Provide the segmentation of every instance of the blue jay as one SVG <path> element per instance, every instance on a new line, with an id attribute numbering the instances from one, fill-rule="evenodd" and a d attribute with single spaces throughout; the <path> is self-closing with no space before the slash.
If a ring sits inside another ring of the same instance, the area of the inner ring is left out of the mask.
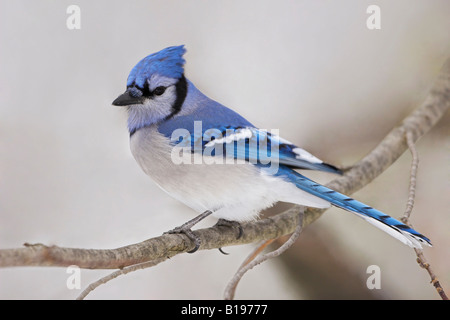
<path id="1" fill-rule="evenodd" d="M 139 61 L 129 74 L 126 91 L 113 101 L 112 105 L 125 107 L 128 112 L 128 124 L 131 152 L 143 171 L 155 181 L 159 187 L 175 198 L 202 214 L 169 232 L 185 233 L 195 244 L 193 252 L 199 248 L 200 241 L 191 230 L 192 226 L 209 215 L 213 215 L 223 222 L 237 223 L 254 219 L 260 211 L 280 201 L 318 208 L 327 208 L 333 205 L 353 213 L 411 247 L 422 248 L 421 244 L 431 245 L 429 239 L 401 222 L 369 206 L 308 179 L 293 169 L 310 169 L 341 174 L 340 169 L 325 163 L 305 150 L 274 134 L 256 127 L 240 115 L 206 96 L 195 87 L 184 75 L 184 46 L 173 46 L 152 54 Z M 264 140 L 266 148 L 261 147 Z"/>

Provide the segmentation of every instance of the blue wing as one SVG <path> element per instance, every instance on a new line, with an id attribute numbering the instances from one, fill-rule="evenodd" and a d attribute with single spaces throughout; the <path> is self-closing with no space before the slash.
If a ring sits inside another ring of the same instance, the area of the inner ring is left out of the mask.
<path id="1" fill-rule="evenodd" d="M 289 142 L 270 132 L 256 128 L 250 125 L 219 125 L 215 126 L 211 124 L 207 126 L 202 122 L 197 125 L 194 123 L 192 132 L 188 130 L 182 131 L 171 142 L 179 147 L 190 148 L 192 152 L 200 152 L 204 155 L 220 157 L 228 157 L 236 159 L 244 160 L 257 165 L 266 165 L 273 162 L 293 168 L 316 170 L 341 174 L 340 170 L 333 166 L 325 163 L 305 150 Z"/>

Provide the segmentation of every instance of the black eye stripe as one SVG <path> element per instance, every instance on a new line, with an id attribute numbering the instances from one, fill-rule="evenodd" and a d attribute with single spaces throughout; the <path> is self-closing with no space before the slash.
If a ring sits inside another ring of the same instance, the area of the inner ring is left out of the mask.
<path id="1" fill-rule="evenodd" d="M 150 97 L 154 95 L 154 90 L 152 91 L 150 90 L 148 82 L 146 80 L 144 87 L 144 96 Z"/>
<path id="2" fill-rule="evenodd" d="M 151 92 L 148 83 L 149 82 L 146 82 L 143 88 L 138 86 L 134 86 L 134 85 L 128 87 L 129 92 L 130 91 L 134 91 L 135 95 L 137 94 L 135 93 L 139 93 L 138 96 L 151 97 L 155 95 L 157 95 L 158 96 L 163 94 L 167 88 L 168 87 L 160 86 L 157 87 L 152 91 Z"/>

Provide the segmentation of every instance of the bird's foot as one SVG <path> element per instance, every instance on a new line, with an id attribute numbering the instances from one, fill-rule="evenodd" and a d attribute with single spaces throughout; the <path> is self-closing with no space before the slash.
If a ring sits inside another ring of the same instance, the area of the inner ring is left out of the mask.
<path id="1" fill-rule="evenodd" d="M 243 233 L 243 229 L 241 223 L 237 221 L 232 221 L 224 219 L 219 219 L 215 226 L 224 226 L 232 228 L 237 228 L 238 230 L 238 234 L 236 239 L 240 239 L 242 237 Z"/>
<path id="2" fill-rule="evenodd" d="M 239 222 L 235 221 L 232 221 L 224 219 L 219 219 L 215 226 L 224 226 L 232 228 L 237 228 L 238 230 L 238 235 L 236 239 L 240 239 L 241 238 L 243 234 L 243 230 L 242 226 Z M 228 253 L 223 251 L 222 248 L 219 248 L 219 250 L 222 254 L 227 255 L 228 255 Z"/>
<path id="3" fill-rule="evenodd" d="M 191 229 L 193 226 L 211 214 L 213 212 L 208 210 L 197 216 L 194 219 L 190 220 L 182 225 L 166 232 L 163 233 L 166 234 L 184 234 L 193 242 L 195 246 L 192 250 L 188 251 L 188 253 L 192 253 L 196 252 L 199 248 L 201 244 L 201 240 L 200 237 L 195 234 L 194 233 Z"/>

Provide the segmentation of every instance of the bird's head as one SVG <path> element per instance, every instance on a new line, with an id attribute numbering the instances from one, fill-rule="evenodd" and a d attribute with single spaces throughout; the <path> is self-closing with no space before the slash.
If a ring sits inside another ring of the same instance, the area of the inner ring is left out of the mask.
<path id="1" fill-rule="evenodd" d="M 187 82 L 184 76 L 184 70 L 183 66 L 185 62 L 183 55 L 186 51 L 184 46 L 173 46 L 152 54 L 139 61 L 131 71 L 128 77 L 126 91 L 114 100 L 112 104 L 116 106 L 125 106 L 128 110 L 129 114 L 128 125 L 131 133 L 143 127 L 157 123 L 170 118 L 179 112 L 187 94 Z"/>

